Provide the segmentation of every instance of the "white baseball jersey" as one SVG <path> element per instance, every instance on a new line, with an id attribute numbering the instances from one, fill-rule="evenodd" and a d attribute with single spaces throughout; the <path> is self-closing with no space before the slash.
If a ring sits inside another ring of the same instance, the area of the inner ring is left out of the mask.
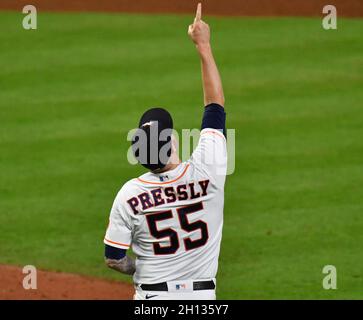
<path id="1" fill-rule="evenodd" d="M 137 284 L 151 284 L 176 280 L 212 279 L 216 277 L 223 223 L 224 190 L 227 162 L 226 140 L 224 136 L 219 130 L 211 129 L 203 129 L 197 146 L 189 160 L 182 163 L 173 170 L 158 174 L 150 172 L 129 181 L 123 186 L 117 195 L 111 211 L 109 224 L 104 241 L 108 245 L 127 250 L 131 245 L 136 257 L 136 270 L 133 281 Z"/>

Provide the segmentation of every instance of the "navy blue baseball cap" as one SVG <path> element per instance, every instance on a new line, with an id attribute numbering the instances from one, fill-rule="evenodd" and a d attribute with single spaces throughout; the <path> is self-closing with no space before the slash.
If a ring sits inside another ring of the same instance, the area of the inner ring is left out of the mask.
<path id="1" fill-rule="evenodd" d="M 171 139 L 173 128 L 173 121 L 171 115 L 167 110 L 157 107 L 159 108 L 152 108 L 146 111 L 142 116 L 139 122 L 139 126 L 134 135 L 131 142 L 134 155 L 140 164 L 152 171 L 163 169 L 168 162 L 171 155 L 172 144 Z"/>

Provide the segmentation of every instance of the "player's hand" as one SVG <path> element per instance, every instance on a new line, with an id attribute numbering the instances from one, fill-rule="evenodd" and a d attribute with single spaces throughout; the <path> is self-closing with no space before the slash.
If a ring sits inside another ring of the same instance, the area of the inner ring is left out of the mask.
<path id="1" fill-rule="evenodd" d="M 194 23 L 190 25 L 188 30 L 188 34 L 194 43 L 198 46 L 202 45 L 209 44 L 210 40 L 210 29 L 207 23 L 201 20 L 202 16 L 202 6 L 200 2 L 197 7 L 196 16 L 195 15 Z"/>

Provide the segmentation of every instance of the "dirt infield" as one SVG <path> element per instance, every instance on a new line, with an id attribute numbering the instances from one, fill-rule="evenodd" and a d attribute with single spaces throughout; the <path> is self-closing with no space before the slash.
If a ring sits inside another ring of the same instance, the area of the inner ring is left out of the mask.
<path id="1" fill-rule="evenodd" d="M 0 0 L 0 9 L 15 10 L 21 10 L 26 4 L 32 4 L 36 6 L 38 10 L 49 11 L 94 11 L 117 12 L 150 13 L 192 13 L 195 9 L 196 3 L 200 1 L 205 3 L 203 11 L 207 14 L 231 16 L 321 16 L 323 7 L 328 4 L 335 5 L 339 16 L 356 17 L 363 17 L 363 0 L 259 0 L 187 0 L 183 1 L 179 0 L 109 0 L 105 1 L 95 0 L 34 0 L 30 1 L 26 0 Z"/>
<path id="2" fill-rule="evenodd" d="M 0 266 L 0 300 L 18 300 L 22 299 L 33 300 L 38 300 L 49 299 L 56 300 L 79 299 L 83 300 L 100 299 L 110 299 L 115 300 L 128 299 L 132 299 L 133 291 L 132 285 L 119 282 L 108 281 L 71 274 L 42 271 L 37 271 L 37 278 L 38 288 L 35 290 L 25 290 L 22 285 L 24 275 L 21 268 L 13 266 Z"/>

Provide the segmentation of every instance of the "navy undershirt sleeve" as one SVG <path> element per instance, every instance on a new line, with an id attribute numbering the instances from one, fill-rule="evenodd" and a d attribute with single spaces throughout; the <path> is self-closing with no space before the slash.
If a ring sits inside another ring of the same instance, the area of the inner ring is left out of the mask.
<path id="1" fill-rule="evenodd" d="M 109 259 L 119 260 L 126 256 L 126 251 L 125 249 L 121 249 L 107 245 L 105 245 L 105 257 Z"/>
<path id="2" fill-rule="evenodd" d="M 223 107 L 218 104 L 214 103 L 213 103 L 206 106 L 205 109 L 202 122 L 201 129 L 211 128 L 223 131 L 223 134 L 226 135 L 226 124 L 225 126 L 226 118 L 226 114 Z"/>

